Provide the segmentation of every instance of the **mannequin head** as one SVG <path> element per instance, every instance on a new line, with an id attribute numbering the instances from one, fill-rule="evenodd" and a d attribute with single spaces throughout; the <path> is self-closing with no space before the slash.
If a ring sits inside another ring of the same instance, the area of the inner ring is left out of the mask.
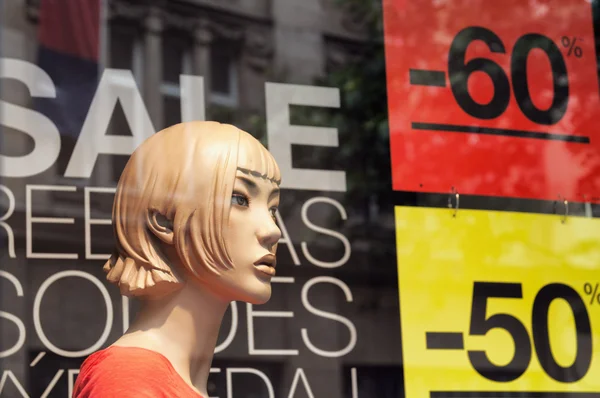
<path id="1" fill-rule="evenodd" d="M 209 291 L 225 301 L 244 301 L 256 304 L 267 302 L 271 293 L 270 278 L 275 264 L 260 264 L 273 262 L 280 233 L 274 217 L 279 201 L 280 172 L 275 160 L 262 144 L 249 134 L 233 126 L 214 122 L 188 122 L 175 125 L 156 133 L 141 144 L 130 157 L 117 186 L 112 217 L 116 246 L 115 252 L 105 265 L 108 280 L 118 285 L 123 295 L 155 298 L 176 291 L 185 284 Z"/>

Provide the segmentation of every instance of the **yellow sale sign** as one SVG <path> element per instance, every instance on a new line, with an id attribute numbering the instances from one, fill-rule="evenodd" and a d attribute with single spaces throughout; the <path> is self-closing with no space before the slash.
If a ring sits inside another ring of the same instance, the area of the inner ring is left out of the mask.
<path id="1" fill-rule="evenodd" d="M 459 210 L 456 214 L 446 209 L 395 207 L 400 307 L 406 398 L 453 397 L 600 397 L 600 220 L 570 217 L 564 222 L 561 216 L 488 211 Z"/>

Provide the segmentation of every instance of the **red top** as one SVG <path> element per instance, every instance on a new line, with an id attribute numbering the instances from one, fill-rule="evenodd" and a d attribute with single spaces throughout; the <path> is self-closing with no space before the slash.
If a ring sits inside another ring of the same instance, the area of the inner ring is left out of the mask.
<path id="1" fill-rule="evenodd" d="M 119 397 L 124 398 L 134 397 L 139 398 L 203 398 L 188 385 L 175 370 L 167 358 L 157 352 L 141 348 L 112 346 L 106 349 L 98 351 L 92 354 L 83 362 L 74 387 L 73 398 Z"/>

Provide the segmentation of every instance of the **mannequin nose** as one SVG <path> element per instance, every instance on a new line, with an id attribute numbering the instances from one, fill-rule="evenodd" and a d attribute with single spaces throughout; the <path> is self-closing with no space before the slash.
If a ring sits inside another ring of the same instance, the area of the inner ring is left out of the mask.
<path id="1" fill-rule="evenodd" d="M 277 243 L 281 237 L 281 232 L 279 228 L 275 222 L 269 214 L 268 219 L 264 222 L 262 224 L 257 233 L 260 244 L 269 249 Z"/>

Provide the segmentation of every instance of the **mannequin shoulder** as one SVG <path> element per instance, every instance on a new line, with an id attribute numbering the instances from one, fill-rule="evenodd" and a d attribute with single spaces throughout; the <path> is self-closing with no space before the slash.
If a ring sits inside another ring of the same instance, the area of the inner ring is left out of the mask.
<path id="1" fill-rule="evenodd" d="M 167 393 L 172 386 L 171 370 L 166 359 L 159 354 L 146 349 L 123 347 L 111 347 L 92 354 L 83 362 L 75 384 L 73 398 L 100 397 L 118 396 L 123 398 L 132 397 L 167 397 Z"/>
<path id="2" fill-rule="evenodd" d="M 134 372 L 140 375 L 162 373 L 169 368 L 168 360 L 159 353 L 146 349 L 134 347 L 125 347 L 113 346 L 97 352 L 89 356 L 84 362 L 81 367 L 80 374 L 84 372 L 105 372 L 116 373 L 112 376 L 118 376 L 118 374 L 128 372 Z"/>

